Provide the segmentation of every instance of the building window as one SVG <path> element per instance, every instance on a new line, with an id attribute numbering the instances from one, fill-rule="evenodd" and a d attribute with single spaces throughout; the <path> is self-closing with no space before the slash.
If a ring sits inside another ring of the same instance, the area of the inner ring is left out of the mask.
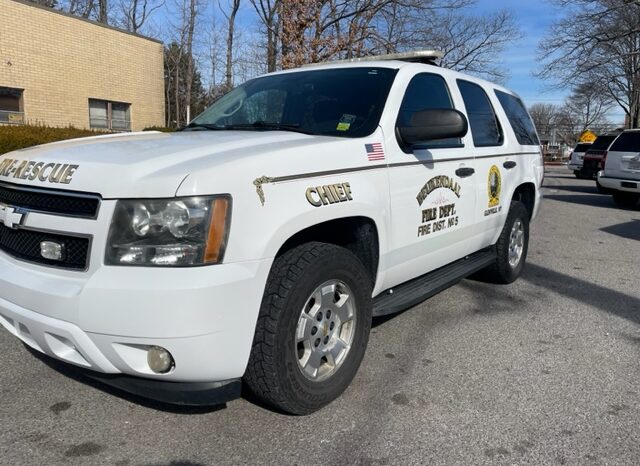
<path id="1" fill-rule="evenodd" d="M 0 124 L 6 123 L 9 124 L 24 124 L 23 101 L 23 90 L 5 87 L 0 87 Z"/>
<path id="2" fill-rule="evenodd" d="M 89 99 L 90 128 L 95 129 L 103 129 L 115 131 L 130 131 L 131 127 L 130 114 L 130 104 L 126 103 L 109 101 L 94 99 Z"/>

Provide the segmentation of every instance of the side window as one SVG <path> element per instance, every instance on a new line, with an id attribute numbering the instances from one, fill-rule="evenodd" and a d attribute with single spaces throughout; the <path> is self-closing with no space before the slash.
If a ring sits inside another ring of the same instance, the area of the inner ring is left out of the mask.
<path id="1" fill-rule="evenodd" d="M 446 82 L 441 76 L 429 73 L 423 73 L 413 77 L 408 86 L 401 105 L 397 121 L 397 126 L 409 126 L 411 122 L 411 116 L 418 111 L 430 109 L 450 109 L 454 108 Z M 458 147 L 462 146 L 460 138 L 447 139 L 432 141 L 425 147 L 433 148 L 444 147 Z"/>
<path id="2" fill-rule="evenodd" d="M 461 80 L 457 80 L 459 90 L 460 90 L 466 109 L 473 140 L 476 147 L 497 146 L 502 145 L 503 141 L 503 136 L 502 131 L 488 96 L 480 86 L 472 82 Z"/>
<path id="3" fill-rule="evenodd" d="M 510 94 L 495 89 L 495 93 L 502 107 L 505 112 L 518 141 L 522 145 L 539 145 L 539 141 L 535 129 L 534 125 L 524 105 L 520 99 Z"/>

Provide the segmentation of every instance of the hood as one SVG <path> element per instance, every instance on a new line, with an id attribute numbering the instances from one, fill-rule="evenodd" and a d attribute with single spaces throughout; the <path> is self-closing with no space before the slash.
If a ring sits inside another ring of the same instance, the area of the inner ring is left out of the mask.
<path id="1" fill-rule="evenodd" d="M 12 152 L 0 156 L 0 181 L 28 185 L 41 188 L 51 188 L 100 194 L 103 198 L 146 197 L 173 197 L 181 183 L 193 169 L 213 166 L 241 158 L 255 157 L 268 152 L 318 144 L 327 139 L 297 133 L 276 131 L 255 132 L 251 131 L 190 131 L 173 133 L 147 132 L 100 136 L 58 142 Z"/>

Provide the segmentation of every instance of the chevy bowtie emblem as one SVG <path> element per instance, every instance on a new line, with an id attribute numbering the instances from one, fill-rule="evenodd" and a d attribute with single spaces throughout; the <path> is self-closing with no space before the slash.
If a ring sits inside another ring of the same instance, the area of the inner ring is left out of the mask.
<path id="1" fill-rule="evenodd" d="M 14 207 L 2 204 L 0 204 L 0 223 L 4 224 L 6 227 L 14 229 L 20 224 L 24 215 L 23 213 L 17 211 Z"/>

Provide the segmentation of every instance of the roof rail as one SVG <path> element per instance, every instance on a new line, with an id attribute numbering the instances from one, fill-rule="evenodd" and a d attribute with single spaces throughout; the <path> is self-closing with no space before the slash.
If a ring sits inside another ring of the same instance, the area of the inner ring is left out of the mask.
<path id="1" fill-rule="evenodd" d="M 325 64 L 348 63 L 371 61 L 386 61 L 393 60 L 436 65 L 436 60 L 440 59 L 444 56 L 443 52 L 436 50 L 422 50 L 416 51 L 390 54 L 366 56 L 348 59 L 336 60 L 317 63 L 311 63 L 303 65 L 303 67 L 316 66 Z"/>

